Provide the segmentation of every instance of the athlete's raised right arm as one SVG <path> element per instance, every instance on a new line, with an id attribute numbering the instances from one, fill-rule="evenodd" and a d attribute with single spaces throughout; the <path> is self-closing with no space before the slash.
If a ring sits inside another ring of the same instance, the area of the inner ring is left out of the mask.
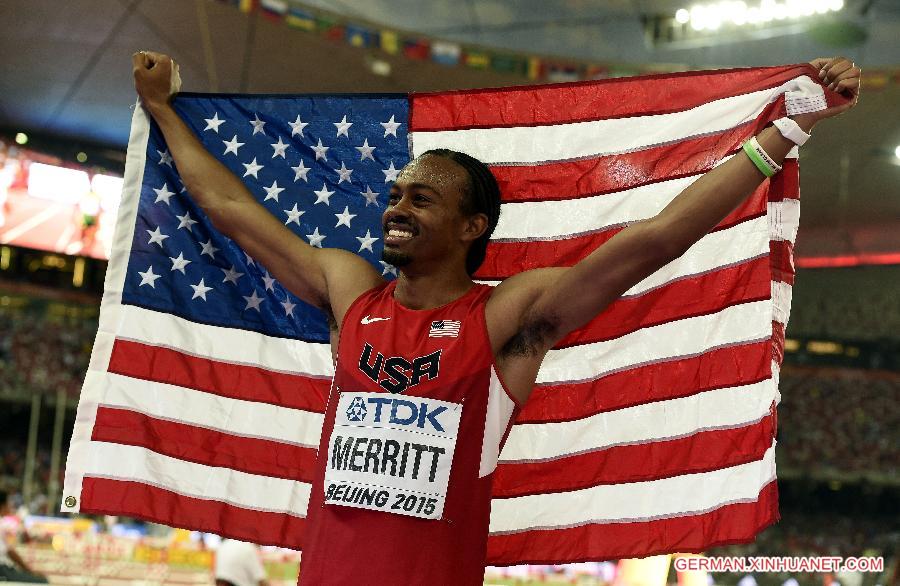
<path id="1" fill-rule="evenodd" d="M 157 123 L 165 137 L 167 145 L 177 165 L 181 179 L 193 199 L 206 213 L 217 230 L 229 237 L 261 264 L 290 291 L 306 302 L 330 311 L 338 324 L 351 303 L 359 294 L 381 282 L 381 278 L 371 265 L 356 255 L 343 250 L 312 247 L 294 234 L 253 198 L 241 180 L 211 155 L 206 150 L 170 105 L 173 61 L 165 55 L 149 52 L 142 52 L 132 55 L 135 85 L 144 107 Z"/>

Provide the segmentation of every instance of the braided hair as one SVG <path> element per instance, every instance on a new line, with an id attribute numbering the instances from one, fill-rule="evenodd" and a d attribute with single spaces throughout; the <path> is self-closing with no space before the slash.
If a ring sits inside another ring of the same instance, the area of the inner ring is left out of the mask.
<path id="1" fill-rule="evenodd" d="M 469 216 L 479 213 L 485 214 L 488 219 L 488 227 L 484 234 L 473 242 L 467 254 L 466 263 L 466 271 L 471 277 L 481 265 L 484 260 L 488 241 L 498 222 L 500 214 L 500 191 L 496 179 L 488 167 L 476 158 L 464 153 L 447 149 L 433 149 L 425 152 L 420 156 L 430 155 L 443 157 L 454 161 L 465 169 L 469 177 L 468 185 L 460 202 L 460 209 L 464 215 Z"/>

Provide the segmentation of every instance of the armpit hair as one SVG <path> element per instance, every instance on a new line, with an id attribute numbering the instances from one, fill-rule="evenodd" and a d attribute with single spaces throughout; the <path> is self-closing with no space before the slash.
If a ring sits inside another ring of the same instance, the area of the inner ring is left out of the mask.
<path id="1" fill-rule="evenodd" d="M 321 308 L 325 317 L 330 331 L 335 333 L 338 329 L 338 324 L 335 318 L 330 306 L 327 305 Z"/>
<path id="2" fill-rule="evenodd" d="M 545 317 L 536 319 L 528 320 L 517 333 L 510 338 L 500 351 L 501 356 L 511 356 L 530 357 L 535 356 L 542 352 L 547 346 L 548 341 L 552 339 L 558 329 L 556 321 L 550 318 Z"/>

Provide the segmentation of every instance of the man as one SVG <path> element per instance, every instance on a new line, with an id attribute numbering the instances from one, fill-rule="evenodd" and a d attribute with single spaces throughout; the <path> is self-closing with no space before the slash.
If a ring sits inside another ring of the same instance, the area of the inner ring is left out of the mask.
<path id="1" fill-rule="evenodd" d="M 43 576 L 34 572 L 14 548 L 8 544 L 5 531 L 0 530 L 0 582 L 39 583 L 47 584 L 47 579 Z M 0 522 L 11 513 L 8 494 L 0 489 Z"/>
<path id="2" fill-rule="evenodd" d="M 216 586 L 267 586 L 266 573 L 261 561 L 258 548 L 255 544 L 229 539 L 224 539 L 216 552 L 214 571 Z"/>
<path id="3" fill-rule="evenodd" d="M 490 509 L 490 485 L 499 452 L 517 410 L 527 400 L 546 353 L 567 333 L 587 323 L 626 290 L 687 250 L 747 197 L 820 120 L 841 113 L 857 102 L 860 70 L 845 59 L 820 59 L 813 62 L 831 88 L 852 98 L 847 105 L 783 120 L 779 129 L 767 127 L 746 150 L 696 181 L 654 218 L 629 226 L 572 268 L 547 268 L 514 275 L 495 288 L 474 284 L 471 277 L 482 262 L 487 241 L 498 221 L 500 204 L 497 183 L 486 166 L 466 154 L 443 150 L 428 151 L 407 165 L 394 183 L 383 219 L 385 260 L 401 269 L 397 280 L 388 284 L 368 263 L 348 251 L 313 248 L 299 239 L 252 198 L 239 179 L 208 154 L 170 106 L 170 81 L 176 73 L 169 57 L 144 51 L 133 56 L 136 87 L 144 106 L 160 126 L 188 191 L 219 230 L 234 240 L 294 294 L 321 309 L 330 320 L 335 375 L 327 408 L 308 513 L 300 581 L 306 584 L 481 584 Z"/>

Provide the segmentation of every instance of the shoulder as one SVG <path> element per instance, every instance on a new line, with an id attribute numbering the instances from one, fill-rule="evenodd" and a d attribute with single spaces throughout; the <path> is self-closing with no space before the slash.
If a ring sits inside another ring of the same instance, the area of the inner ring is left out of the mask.
<path id="1" fill-rule="evenodd" d="M 550 267 L 521 272 L 506 279 L 493 288 L 488 304 L 496 306 L 498 310 L 511 310 L 521 305 L 527 305 L 536 298 L 567 269 L 562 267 Z"/>

